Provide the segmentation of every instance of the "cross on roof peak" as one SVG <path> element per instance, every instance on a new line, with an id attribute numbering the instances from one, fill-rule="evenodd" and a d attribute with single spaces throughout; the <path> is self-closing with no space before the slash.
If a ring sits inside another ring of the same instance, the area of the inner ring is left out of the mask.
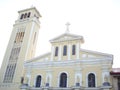
<path id="1" fill-rule="evenodd" d="M 66 33 L 69 33 L 69 29 L 70 23 L 68 22 L 64 25 L 66 25 Z"/>

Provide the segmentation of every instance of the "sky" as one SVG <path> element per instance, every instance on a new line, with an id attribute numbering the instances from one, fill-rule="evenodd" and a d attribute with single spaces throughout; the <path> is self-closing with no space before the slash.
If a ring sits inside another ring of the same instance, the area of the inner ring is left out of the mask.
<path id="1" fill-rule="evenodd" d="M 21 10 L 32 7 L 32 6 L 36 7 L 42 16 L 40 19 L 41 25 L 40 23 L 41 28 L 40 28 L 37 46 L 36 51 L 36 55 L 34 56 L 38 56 L 46 53 L 51 51 L 51 45 L 49 41 L 55 37 L 65 33 L 66 29 L 66 22 L 68 22 L 72 25 L 69 26 L 70 33 L 80 35 L 84 37 L 85 42 L 81 47 L 81 48 L 94 51 L 111 54 L 114 56 L 113 64 L 113 68 L 120 68 L 120 62 L 119 64 L 120 58 L 120 32 L 119 34 L 120 28 L 120 0 L 0 0 L 0 42 L 1 40 L 0 47 L 0 67 L 6 50 L 11 33 L 13 28 L 13 24 L 14 24 L 18 17 L 18 11 Z"/>

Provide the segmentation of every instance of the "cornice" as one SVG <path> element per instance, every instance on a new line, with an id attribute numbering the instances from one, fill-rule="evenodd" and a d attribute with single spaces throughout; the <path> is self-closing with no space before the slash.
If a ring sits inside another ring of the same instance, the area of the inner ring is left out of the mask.
<path id="1" fill-rule="evenodd" d="M 71 60 L 57 61 L 51 61 L 37 62 L 25 63 L 24 65 L 27 69 L 27 67 L 38 68 L 54 67 L 58 67 L 69 66 L 81 65 L 85 65 L 83 64 L 88 65 L 94 65 L 99 64 L 104 65 L 102 64 L 107 65 L 112 65 L 112 59 L 110 58 L 101 58 L 99 59 L 88 59 L 90 60 L 86 59 L 88 60 L 84 59 L 80 60 L 81 59 L 77 60 Z"/>
<path id="2" fill-rule="evenodd" d="M 23 10 L 18 11 L 18 13 L 27 11 L 32 10 L 34 9 L 37 13 L 39 16 L 40 17 L 42 17 L 38 10 L 37 11 L 36 7 L 30 7 L 32 8 L 28 8 Z"/>
<path id="3" fill-rule="evenodd" d="M 35 22 L 40 28 L 40 21 L 34 17 L 30 18 L 27 18 L 23 20 L 16 20 L 14 25 L 13 26 L 19 25 L 22 24 L 28 24 L 26 23 L 33 21 L 31 22 Z"/>
<path id="4" fill-rule="evenodd" d="M 111 54 L 103 53 L 96 51 L 88 50 L 80 48 L 81 49 L 79 50 L 84 52 L 96 54 L 109 57 L 112 58 L 113 58 L 113 55 Z"/>
<path id="5" fill-rule="evenodd" d="M 82 40 L 80 41 L 84 42 L 83 36 L 71 34 L 69 33 L 65 33 L 61 35 L 54 38 L 50 40 L 51 43 L 56 42 L 71 41 L 72 40 Z M 65 39 L 67 38 L 61 40 L 60 38 L 64 37 L 65 36 L 69 36 L 74 38 L 69 38 Z"/>
<path id="6" fill-rule="evenodd" d="M 35 61 L 41 58 L 51 54 L 50 52 L 48 53 L 46 53 L 37 57 L 33 58 L 29 60 L 26 60 L 25 63 L 30 63 Z"/>

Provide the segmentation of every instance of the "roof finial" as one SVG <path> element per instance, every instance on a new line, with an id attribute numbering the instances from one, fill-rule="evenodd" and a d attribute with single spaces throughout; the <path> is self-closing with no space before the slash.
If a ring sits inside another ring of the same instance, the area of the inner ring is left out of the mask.
<path id="1" fill-rule="evenodd" d="M 66 33 L 69 33 L 69 27 L 70 23 L 68 22 L 64 25 L 66 25 Z"/>

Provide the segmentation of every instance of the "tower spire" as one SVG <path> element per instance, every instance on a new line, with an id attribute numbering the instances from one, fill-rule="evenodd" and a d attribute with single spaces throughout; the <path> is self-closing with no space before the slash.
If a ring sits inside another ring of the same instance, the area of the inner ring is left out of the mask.
<path id="1" fill-rule="evenodd" d="M 70 23 L 68 22 L 64 25 L 66 25 L 66 33 L 69 33 L 69 29 Z"/>

